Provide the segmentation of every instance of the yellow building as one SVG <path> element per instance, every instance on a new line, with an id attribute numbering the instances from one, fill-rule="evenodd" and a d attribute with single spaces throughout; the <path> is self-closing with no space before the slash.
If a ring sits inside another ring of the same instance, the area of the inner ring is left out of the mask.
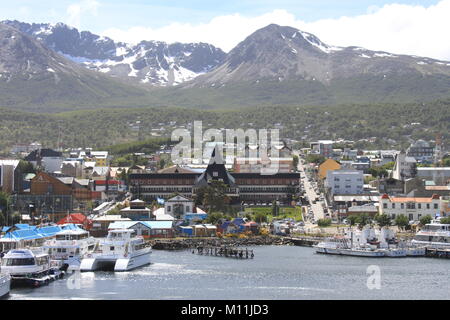
<path id="1" fill-rule="evenodd" d="M 337 170 L 341 169 L 341 165 L 336 161 L 332 159 L 327 159 L 326 161 L 322 163 L 319 167 L 318 174 L 320 179 L 325 179 L 329 170 Z"/>

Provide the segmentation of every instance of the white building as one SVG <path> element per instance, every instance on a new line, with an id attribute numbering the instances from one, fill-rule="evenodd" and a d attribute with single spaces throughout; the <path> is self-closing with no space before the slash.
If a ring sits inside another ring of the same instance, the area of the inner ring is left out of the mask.
<path id="1" fill-rule="evenodd" d="M 332 195 L 337 194 L 354 194 L 354 195 L 363 193 L 364 180 L 364 176 L 362 172 L 357 170 L 342 169 L 340 170 L 328 170 L 326 179 L 325 184 L 326 188 L 329 188 Z"/>
<path id="2" fill-rule="evenodd" d="M 37 149 L 30 153 L 24 160 L 30 162 L 35 167 L 39 166 L 43 168 L 47 172 L 51 173 L 55 172 L 59 172 L 61 170 L 61 166 L 64 160 L 61 152 L 55 151 L 51 149 Z"/>
<path id="3" fill-rule="evenodd" d="M 380 213 L 385 214 L 391 217 L 391 219 L 395 219 L 398 215 L 402 214 L 406 216 L 410 221 L 415 220 L 419 220 L 423 216 L 429 215 L 434 218 L 435 216 L 440 214 L 441 210 L 441 201 L 439 195 L 434 195 L 430 198 L 418 197 L 391 197 L 386 194 L 381 197 L 380 204 Z"/>
<path id="4" fill-rule="evenodd" d="M 331 140 L 320 140 L 316 142 L 312 142 L 310 145 L 311 147 L 311 153 L 314 154 L 319 154 L 325 157 L 326 158 L 331 158 L 333 154 L 333 141 Z"/>
<path id="5" fill-rule="evenodd" d="M 392 171 L 392 178 L 403 181 L 407 179 L 415 177 L 417 174 L 417 169 L 416 162 L 415 158 L 406 156 L 407 155 L 403 152 L 398 153 L 395 158 L 395 163 L 394 167 Z"/>

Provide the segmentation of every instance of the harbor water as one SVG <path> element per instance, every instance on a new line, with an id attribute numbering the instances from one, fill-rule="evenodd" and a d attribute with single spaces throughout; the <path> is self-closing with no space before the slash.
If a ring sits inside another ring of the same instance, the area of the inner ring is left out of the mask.
<path id="1" fill-rule="evenodd" d="M 313 248 L 290 246 L 261 246 L 249 248 L 255 251 L 255 259 L 233 259 L 193 254 L 189 251 L 153 251 L 151 264 L 129 272 L 116 273 L 108 272 L 97 272 L 75 273 L 38 289 L 13 289 L 8 299 L 177 299 L 259 300 L 270 299 L 442 299 L 449 299 L 450 260 L 427 258 L 368 258 L 326 255 L 316 254 Z"/>

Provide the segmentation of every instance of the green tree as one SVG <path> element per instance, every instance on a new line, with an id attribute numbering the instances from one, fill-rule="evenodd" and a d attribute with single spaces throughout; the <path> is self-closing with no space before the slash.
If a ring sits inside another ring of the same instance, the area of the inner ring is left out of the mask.
<path id="1" fill-rule="evenodd" d="M 379 214 L 375 216 L 375 220 L 381 228 L 382 227 L 387 226 L 391 226 L 391 219 L 388 215 L 384 214 Z"/>
<path id="2" fill-rule="evenodd" d="M 9 194 L 8 194 L 4 192 L 0 192 L 0 225 L 4 225 L 5 224 L 7 219 L 7 215 L 9 214 L 9 210 L 10 198 Z"/>
<path id="3" fill-rule="evenodd" d="M 226 193 L 227 188 L 225 184 L 221 181 L 214 180 L 204 189 L 203 198 L 203 206 L 208 207 L 208 212 L 218 211 L 222 211 L 226 206 L 229 202 L 229 198 Z"/>
<path id="4" fill-rule="evenodd" d="M 318 219 L 317 223 L 319 227 L 323 228 L 325 227 L 329 227 L 331 224 L 332 220 L 330 218 L 327 218 L 323 219 Z"/>
<path id="5" fill-rule="evenodd" d="M 272 216 L 277 216 L 279 213 L 279 206 L 278 206 L 276 201 L 274 200 L 272 203 Z"/>
<path id="6" fill-rule="evenodd" d="M 219 220 L 224 218 L 224 215 L 222 213 L 218 212 L 214 212 L 210 214 L 209 214 L 206 220 L 207 223 L 213 224 L 217 224 L 219 221 Z"/>
<path id="7" fill-rule="evenodd" d="M 370 223 L 371 221 L 371 217 L 370 219 L 369 215 L 364 213 L 358 216 L 357 215 L 356 222 L 358 223 L 358 227 L 361 229 L 366 225 Z"/>
<path id="8" fill-rule="evenodd" d="M 445 224 L 450 224 L 450 216 L 448 217 L 444 217 L 440 219 L 440 223 Z"/>
<path id="9" fill-rule="evenodd" d="M 267 222 L 267 217 L 265 213 L 263 212 L 259 212 L 255 214 L 254 218 L 255 222 L 259 223 L 266 222 Z"/>
<path id="10" fill-rule="evenodd" d="M 346 218 L 350 226 L 354 226 L 358 221 L 358 216 L 354 215 L 351 215 Z"/>
<path id="11" fill-rule="evenodd" d="M 432 217 L 429 215 L 425 215 L 427 216 L 422 216 L 420 219 L 420 224 L 423 226 L 427 225 L 425 224 L 430 224 L 432 220 Z"/>
<path id="12" fill-rule="evenodd" d="M 293 155 L 293 164 L 294 170 L 298 170 L 297 169 L 299 162 L 299 157 L 297 155 Z"/>
<path id="13" fill-rule="evenodd" d="M 395 222 L 395 226 L 396 224 L 399 228 L 404 230 L 409 224 L 408 218 L 405 215 L 401 214 L 397 216 L 396 215 Z"/>

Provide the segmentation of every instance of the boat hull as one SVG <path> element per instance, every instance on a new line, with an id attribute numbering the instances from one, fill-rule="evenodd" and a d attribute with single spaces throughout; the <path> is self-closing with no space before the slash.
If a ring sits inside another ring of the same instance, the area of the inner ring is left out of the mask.
<path id="1" fill-rule="evenodd" d="M 90 271 L 105 270 L 103 269 L 114 271 L 116 272 L 129 271 L 142 266 L 150 264 L 151 251 L 138 255 L 129 257 L 116 257 L 100 256 L 96 257 L 86 258 L 82 260 L 80 265 L 79 270 L 83 272 Z"/>
<path id="2" fill-rule="evenodd" d="M 0 299 L 5 297 L 9 295 L 11 284 L 11 280 L 9 276 L 2 276 L 4 275 L 0 276 Z"/>

